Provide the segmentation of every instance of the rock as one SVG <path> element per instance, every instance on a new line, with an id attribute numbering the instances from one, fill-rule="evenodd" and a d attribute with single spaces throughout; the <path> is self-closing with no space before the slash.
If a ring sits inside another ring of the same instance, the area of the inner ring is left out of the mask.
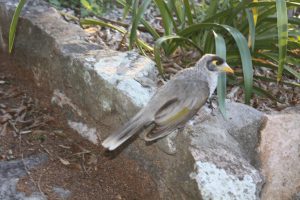
<path id="1" fill-rule="evenodd" d="M 300 192 L 299 192 L 293 196 L 292 200 L 300 200 Z"/>
<path id="2" fill-rule="evenodd" d="M 190 177 L 196 180 L 202 199 L 259 199 L 259 193 L 263 183 L 259 170 L 250 164 L 253 159 L 257 156 L 255 150 L 258 139 L 258 132 L 262 122 L 264 115 L 252 108 L 242 104 L 231 102 L 227 102 L 227 119 L 224 119 L 222 115 L 218 112 L 214 117 L 209 113 L 211 112 L 206 106 L 200 110 L 198 118 L 195 118 L 194 126 L 184 131 L 184 135 L 190 140 L 191 146 L 187 149 L 191 154 L 195 167 L 194 171 L 190 173 Z"/>
<path id="3" fill-rule="evenodd" d="M 130 117 L 149 100 L 155 90 L 155 80 L 157 73 L 154 62 L 134 51 L 124 52 L 119 52 L 108 49 L 104 46 L 88 42 L 88 36 L 80 26 L 66 22 L 57 11 L 41 0 L 32 0 L 27 2 L 21 14 L 16 35 L 13 54 L 13 60 L 29 68 L 32 72 L 36 83 L 43 91 L 45 88 L 53 93 L 53 102 L 57 102 L 59 106 L 63 106 L 67 116 L 73 122 L 78 114 L 83 119 L 90 117 L 107 125 L 110 125 L 112 120 L 118 120 L 125 121 Z M 19 0 L 1 1 L 0 4 L 1 19 L 0 26 L 1 46 L 4 52 L 6 50 L 8 39 L 8 32 L 14 9 Z M 63 93 L 63 99 L 56 100 L 61 97 Z M 82 109 L 85 113 L 80 113 Z"/>
<path id="4" fill-rule="evenodd" d="M 24 163 L 28 170 L 39 165 L 43 163 L 47 160 L 47 156 L 46 154 L 42 154 L 40 155 L 34 156 L 27 158 L 24 159 L 24 162 L 21 160 L 7 161 L 3 162 L 5 161 L 0 162 L 0 199 L 3 200 L 42 200 L 46 199 L 44 195 L 38 192 L 36 192 L 32 193 L 29 197 L 24 194 L 25 193 L 19 192 L 18 192 L 16 188 L 19 178 L 20 178 L 26 175 L 26 171 L 24 167 Z"/>
<path id="5" fill-rule="evenodd" d="M 257 159 L 257 155 L 256 148 L 259 141 L 259 133 L 258 131 L 266 117 L 262 113 L 256 110 L 251 107 L 241 104 L 232 102 L 231 103 L 227 102 L 228 104 L 227 109 L 228 107 L 227 117 L 228 119 L 224 125 L 227 129 L 232 137 L 241 145 L 241 149 L 243 153 L 246 157 L 254 165 Z"/>
<path id="6" fill-rule="evenodd" d="M 272 115 L 268 115 L 265 127 L 261 132 L 261 141 L 259 147 L 260 156 L 262 172 L 266 179 L 266 183 L 263 188 L 262 193 L 262 199 L 265 200 L 281 200 L 296 199 L 299 197 L 300 189 L 300 169 L 299 165 L 300 161 L 300 125 L 299 127 L 300 115 L 299 108 L 294 109 L 290 108 L 289 109 L 279 114 Z"/>
<path id="7" fill-rule="evenodd" d="M 106 47 L 86 42 L 88 37 L 86 33 L 77 25 L 68 23 L 64 21 L 58 12 L 43 1 L 34 1 L 30 0 L 26 5 L 23 10 L 16 35 L 13 55 L 13 59 L 24 66 L 28 66 L 32 72 L 36 84 L 43 90 L 48 90 L 52 93 L 52 97 L 51 101 L 61 107 L 69 121 L 85 124 L 86 118 L 92 118 L 95 122 L 86 126 L 92 131 L 84 132 L 85 137 L 93 143 L 98 144 L 98 138 L 103 138 L 107 136 L 104 132 L 96 127 L 99 122 L 106 126 L 110 126 L 114 123 L 127 121 L 139 108 L 146 104 L 156 89 L 155 84 L 157 72 L 154 63 L 148 58 L 141 56 L 136 51 L 123 52 L 119 52 L 107 49 Z M 1 24 L 0 35 L 4 42 L 0 44 L 4 49 L 7 45 L 8 39 L 8 32 L 12 14 L 19 0 L 13 0 L 0 3 L 0 10 Z"/>
<path id="8" fill-rule="evenodd" d="M 60 199 L 65 200 L 69 198 L 71 194 L 71 191 L 65 189 L 60 187 L 53 187 L 53 189 L 54 193 L 58 195 Z"/>
<path id="9" fill-rule="evenodd" d="M 156 179 L 158 183 L 162 199 L 235 199 L 258 199 L 264 180 L 258 169 L 252 165 L 253 159 L 258 157 L 255 148 L 257 145 L 260 128 L 264 120 L 265 116 L 254 109 L 242 104 L 231 102 L 227 102 L 227 111 L 228 119 L 225 119 L 218 111 L 215 116 L 211 114 L 211 110 L 206 106 L 201 109 L 196 117 L 186 126 L 184 130 L 175 135 L 170 135 L 147 148 L 142 142 L 136 141 L 125 149 L 126 153 L 141 163 Z M 243 127 L 247 127 L 254 132 L 250 132 Z M 245 138 L 245 129 L 249 135 Z M 243 146 L 245 143 L 250 143 L 246 146 Z M 159 163 L 154 166 L 153 163 Z"/>
<path id="10" fill-rule="evenodd" d="M 84 138 L 88 139 L 90 141 L 95 144 L 98 144 L 99 138 L 97 136 L 97 132 L 95 128 L 89 128 L 87 125 L 80 122 L 79 123 L 75 122 L 73 122 L 69 120 L 68 123 L 69 126 Z"/>
<path id="11" fill-rule="evenodd" d="M 160 140 L 158 140 L 156 144 L 157 144 L 158 148 L 162 151 L 167 154 L 172 155 L 176 154 L 176 143 L 175 145 L 176 138 L 178 131 L 178 130 L 171 132 L 169 136 L 164 139 Z"/>
<path id="12" fill-rule="evenodd" d="M 280 112 L 282 113 L 286 113 L 295 114 L 296 113 L 297 114 L 298 113 L 299 115 L 300 111 L 300 106 L 298 105 L 299 106 L 290 107 L 285 109 Z"/>

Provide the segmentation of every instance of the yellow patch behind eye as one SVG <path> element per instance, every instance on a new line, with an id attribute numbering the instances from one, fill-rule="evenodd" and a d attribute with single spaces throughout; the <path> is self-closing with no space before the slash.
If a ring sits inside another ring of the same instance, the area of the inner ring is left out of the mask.
<path id="1" fill-rule="evenodd" d="M 212 63 L 216 66 L 218 61 L 217 60 L 213 60 Z"/>

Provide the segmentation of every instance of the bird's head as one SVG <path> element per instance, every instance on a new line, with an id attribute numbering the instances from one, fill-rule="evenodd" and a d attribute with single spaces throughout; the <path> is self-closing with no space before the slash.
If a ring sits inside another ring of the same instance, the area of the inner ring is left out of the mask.
<path id="1" fill-rule="evenodd" d="M 200 66 L 204 66 L 209 73 L 215 73 L 224 72 L 233 74 L 234 72 L 229 66 L 224 59 L 216 55 L 212 54 L 205 54 L 200 60 L 199 62 L 201 63 Z"/>
<path id="2" fill-rule="evenodd" d="M 233 74 L 234 72 L 229 66 L 224 59 L 216 55 L 212 54 L 205 54 L 198 62 L 196 65 L 201 72 L 201 76 L 202 74 L 207 80 L 209 85 L 210 91 L 210 95 L 213 93 L 217 85 L 217 79 L 218 75 L 220 72 L 224 72 Z"/>

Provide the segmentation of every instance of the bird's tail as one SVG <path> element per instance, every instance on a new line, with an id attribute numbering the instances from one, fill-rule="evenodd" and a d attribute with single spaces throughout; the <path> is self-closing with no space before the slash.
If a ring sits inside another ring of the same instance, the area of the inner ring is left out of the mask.
<path id="1" fill-rule="evenodd" d="M 102 142 L 102 146 L 106 148 L 111 151 L 115 149 L 125 142 L 127 140 L 134 135 L 139 133 L 143 131 L 146 127 L 146 120 L 138 114 L 134 117 L 123 126 L 117 131 L 112 134 Z"/>

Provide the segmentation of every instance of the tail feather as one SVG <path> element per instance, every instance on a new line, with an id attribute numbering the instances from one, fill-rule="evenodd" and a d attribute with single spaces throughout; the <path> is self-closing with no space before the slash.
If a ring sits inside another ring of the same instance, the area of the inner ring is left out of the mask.
<path id="1" fill-rule="evenodd" d="M 117 148 L 131 137 L 134 135 L 143 131 L 144 127 L 145 124 L 143 120 L 139 119 L 138 117 L 134 117 L 133 119 L 128 122 L 119 130 L 111 135 L 102 142 L 102 146 L 106 148 L 111 151 Z"/>

